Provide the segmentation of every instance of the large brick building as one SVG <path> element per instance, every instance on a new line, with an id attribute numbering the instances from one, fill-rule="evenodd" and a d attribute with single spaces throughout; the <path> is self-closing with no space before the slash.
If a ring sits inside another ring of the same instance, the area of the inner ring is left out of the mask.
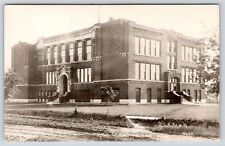
<path id="1" fill-rule="evenodd" d="M 199 79 L 197 72 L 197 61 L 203 49 L 201 44 L 198 40 L 173 31 L 152 28 L 136 24 L 135 22 L 122 19 L 117 20 L 109 20 L 108 22 L 96 24 L 94 26 L 69 33 L 46 38 L 42 38 L 34 45 L 23 43 L 19 43 L 12 48 L 12 68 L 23 77 L 23 83 L 19 86 L 20 92 L 14 101 L 29 102 L 47 102 L 51 97 L 60 98 L 67 98 L 69 102 L 85 102 L 100 103 L 105 101 L 105 97 L 101 91 L 101 87 L 106 85 L 110 86 L 119 93 L 113 101 L 125 104 L 134 103 L 161 103 L 176 102 L 180 103 L 183 98 L 191 102 L 205 102 L 204 90 L 200 90 Z"/>

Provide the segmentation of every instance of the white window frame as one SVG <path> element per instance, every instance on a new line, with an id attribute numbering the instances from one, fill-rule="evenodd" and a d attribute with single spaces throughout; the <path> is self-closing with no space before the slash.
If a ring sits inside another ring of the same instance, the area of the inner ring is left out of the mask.
<path id="1" fill-rule="evenodd" d="M 134 42 L 135 54 L 140 54 L 140 38 L 136 36 L 134 39 Z"/>
<path id="2" fill-rule="evenodd" d="M 135 65 L 135 79 L 140 79 L 140 63 L 136 62 Z"/>

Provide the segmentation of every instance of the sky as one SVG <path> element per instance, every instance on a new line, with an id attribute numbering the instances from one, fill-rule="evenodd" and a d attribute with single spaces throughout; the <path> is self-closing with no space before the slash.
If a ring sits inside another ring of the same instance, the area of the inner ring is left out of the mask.
<path id="1" fill-rule="evenodd" d="M 19 42 L 36 43 L 39 38 L 43 37 L 47 37 L 59 34 L 65 33 L 84 28 L 89 27 L 99 22 L 107 22 L 111 16 L 114 19 L 122 18 L 134 21 L 138 24 L 145 25 L 150 27 L 174 30 L 188 36 L 199 38 L 205 37 L 206 33 L 214 29 L 218 29 L 219 25 L 219 7 L 216 5 L 141 5 L 102 5 L 100 6 L 94 5 L 26 5 L 6 5 L 4 8 L 4 70 L 7 71 L 7 69 L 11 67 L 11 48 Z"/>

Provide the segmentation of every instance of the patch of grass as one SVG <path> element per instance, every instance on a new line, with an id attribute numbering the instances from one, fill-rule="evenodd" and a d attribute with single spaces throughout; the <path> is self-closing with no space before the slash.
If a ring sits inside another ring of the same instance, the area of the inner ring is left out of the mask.
<path id="1" fill-rule="evenodd" d="M 192 126 L 154 126 L 152 127 L 148 127 L 148 130 L 155 132 L 165 133 L 169 134 L 180 135 L 196 136 L 200 137 L 215 138 L 219 138 L 219 129 L 214 127 L 208 127 Z"/>
<path id="2" fill-rule="evenodd" d="M 136 122 L 140 122 L 145 125 L 149 126 L 153 126 L 157 125 L 162 126 L 193 126 L 208 127 L 212 127 L 219 128 L 219 122 L 214 120 L 204 120 L 188 119 L 180 119 L 164 118 L 160 118 L 162 119 L 154 120 L 137 119 L 133 120 Z"/>
<path id="3" fill-rule="evenodd" d="M 132 127 L 132 126 L 127 120 L 125 117 L 126 116 L 118 115 L 111 115 L 92 113 L 83 113 L 79 112 L 75 115 L 74 113 L 68 112 L 47 111 L 43 111 L 25 110 L 8 110 L 7 109 L 6 114 L 25 115 L 32 116 L 37 117 L 35 116 L 44 117 L 48 117 L 56 119 L 73 119 L 74 122 L 89 122 L 98 121 L 100 125 L 101 124 L 105 123 L 105 125 L 115 126 L 124 127 Z"/>
<path id="4" fill-rule="evenodd" d="M 219 122 L 215 121 L 207 120 L 203 120 L 185 119 L 181 119 L 161 118 L 163 119 L 153 120 L 145 120 L 137 119 L 133 120 L 137 123 L 141 123 L 143 126 L 147 127 L 147 129 L 151 131 L 156 132 L 171 134 L 178 135 L 182 135 L 197 136 L 211 138 L 219 138 Z"/>

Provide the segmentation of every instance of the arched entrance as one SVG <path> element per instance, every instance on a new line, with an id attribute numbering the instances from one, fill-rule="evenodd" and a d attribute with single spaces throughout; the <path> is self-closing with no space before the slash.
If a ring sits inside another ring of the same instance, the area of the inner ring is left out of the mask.
<path id="1" fill-rule="evenodd" d="M 172 77 L 170 80 L 170 87 L 169 91 L 180 91 L 180 79 L 177 77 Z"/>
<path id="2" fill-rule="evenodd" d="M 66 75 L 65 74 L 61 74 L 63 75 L 60 75 L 59 80 L 59 94 L 62 95 L 64 95 L 67 91 L 68 93 L 68 79 Z"/>

